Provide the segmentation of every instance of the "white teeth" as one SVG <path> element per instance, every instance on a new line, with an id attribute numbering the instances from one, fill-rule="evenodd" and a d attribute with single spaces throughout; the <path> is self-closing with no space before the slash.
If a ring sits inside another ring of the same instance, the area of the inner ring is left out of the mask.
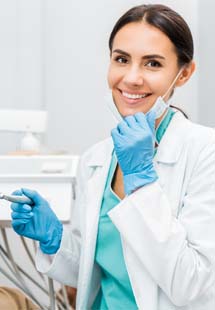
<path id="1" fill-rule="evenodd" d="M 147 94 L 140 95 L 138 94 L 131 94 L 124 92 L 122 92 L 122 95 L 128 98 L 133 99 L 138 99 L 143 98 L 147 96 Z"/>

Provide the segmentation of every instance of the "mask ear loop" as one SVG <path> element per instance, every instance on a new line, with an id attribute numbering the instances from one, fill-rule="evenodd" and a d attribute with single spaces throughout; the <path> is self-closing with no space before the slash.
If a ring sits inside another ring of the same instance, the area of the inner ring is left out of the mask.
<path id="1" fill-rule="evenodd" d="M 163 99 L 164 101 L 164 99 L 172 88 L 180 75 L 184 68 L 183 66 L 179 71 L 177 75 L 176 76 L 168 89 L 163 96 L 160 97 Z M 158 126 L 155 131 L 155 141 L 157 145 L 158 147 L 159 145 L 159 144 L 156 138 L 156 135 L 159 128 L 161 124 L 163 119 L 164 119 L 167 114 L 168 108 L 166 112 L 163 116 L 163 117 L 160 122 Z"/>
<path id="2" fill-rule="evenodd" d="M 180 75 L 184 68 L 183 66 L 179 71 L 175 78 L 168 89 L 163 96 L 160 97 L 163 99 L 164 101 L 164 99 L 170 91 L 174 85 Z"/>

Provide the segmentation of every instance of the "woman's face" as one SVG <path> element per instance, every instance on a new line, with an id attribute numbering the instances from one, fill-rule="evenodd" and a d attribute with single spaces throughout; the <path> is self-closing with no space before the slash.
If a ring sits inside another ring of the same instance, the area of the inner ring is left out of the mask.
<path id="1" fill-rule="evenodd" d="M 111 89 L 115 103 L 120 113 L 123 117 L 134 114 L 137 112 L 148 112 L 155 102 L 158 97 L 164 95 L 177 75 L 180 69 L 177 62 L 177 57 L 174 46 L 167 36 L 158 29 L 143 21 L 139 22 L 129 23 L 119 30 L 114 39 L 108 75 L 108 84 Z M 164 100 L 168 99 L 168 95 Z"/>

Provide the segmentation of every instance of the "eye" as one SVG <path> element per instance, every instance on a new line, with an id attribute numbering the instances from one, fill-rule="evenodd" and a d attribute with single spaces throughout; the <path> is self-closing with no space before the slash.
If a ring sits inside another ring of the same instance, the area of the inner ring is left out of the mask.
<path id="1" fill-rule="evenodd" d="M 145 65 L 148 67 L 158 68 L 162 66 L 161 65 L 160 62 L 159 62 L 155 60 L 152 60 L 148 61 Z"/>
<path id="2" fill-rule="evenodd" d="M 128 61 L 126 57 L 124 56 L 118 56 L 114 58 L 115 61 L 122 64 L 126 64 Z"/>

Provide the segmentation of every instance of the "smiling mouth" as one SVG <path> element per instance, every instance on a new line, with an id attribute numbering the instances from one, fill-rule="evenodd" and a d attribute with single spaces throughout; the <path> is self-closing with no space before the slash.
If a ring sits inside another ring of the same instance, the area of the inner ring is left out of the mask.
<path id="1" fill-rule="evenodd" d="M 151 93 L 144 93 L 140 94 L 136 93 L 129 93 L 124 91 L 120 91 L 121 94 L 124 98 L 125 99 L 131 102 L 133 102 L 133 103 L 138 101 L 138 102 L 143 99 L 151 95 Z"/>

